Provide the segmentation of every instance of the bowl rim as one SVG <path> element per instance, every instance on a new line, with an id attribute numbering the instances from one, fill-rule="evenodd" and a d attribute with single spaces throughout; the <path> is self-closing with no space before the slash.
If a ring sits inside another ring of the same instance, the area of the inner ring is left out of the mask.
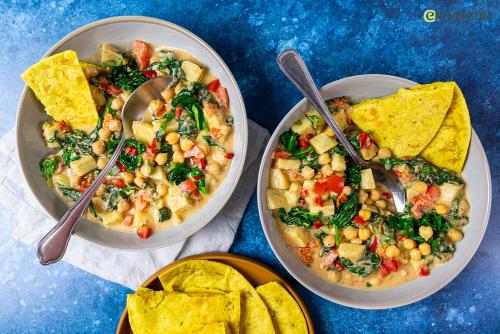
<path id="1" fill-rule="evenodd" d="M 236 176 L 228 188 L 222 200 L 217 203 L 218 209 L 214 210 L 210 215 L 206 216 L 205 222 L 194 227 L 182 235 L 175 237 L 160 245 L 150 246 L 146 246 L 142 248 L 124 248 L 117 245 L 102 243 L 92 240 L 80 235 L 76 227 L 72 237 L 77 237 L 85 240 L 95 245 L 125 251 L 135 252 L 138 251 L 148 251 L 165 247 L 186 239 L 205 227 L 225 206 L 233 193 L 243 172 L 247 156 L 248 138 L 248 124 L 245 104 L 238 84 L 233 74 L 227 65 L 217 52 L 207 43 L 202 39 L 187 29 L 168 21 L 156 18 L 145 16 L 114 16 L 89 23 L 69 33 L 56 42 L 40 59 L 46 58 L 65 43 L 77 36 L 88 31 L 108 24 L 134 22 L 159 25 L 185 35 L 193 40 L 209 52 L 219 64 L 228 77 L 235 90 L 237 101 L 241 106 L 241 111 L 243 115 L 239 137 L 241 138 L 243 148 L 239 165 L 235 166 L 236 170 Z M 57 222 L 60 219 L 47 210 L 33 191 L 34 186 L 27 175 L 26 162 L 18 148 L 17 153 L 20 163 L 21 170 L 30 191 L 34 196 L 40 206 L 47 215 Z M 28 85 L 25 84 L 20 97 L 16 113 L 16 148 L 20 147 L 21 142 L 20 127 L 19 121 L 24 102 L 29 89 Z M 204 205 L 208 205 L 209 201 Z"/>
<path id="2" fill-rule="evenodd" d="M 487 195 L 487 204 L 485 218 L 485 222 L 480 233 L 479 241 L 474 247 L 465 261 L 463 261 L 455 273 L 436 285 L 426 291 L 403 302 L 390 302 L 373 304 L 362 302 L 351 302 L 339 299 L 328 295 L 311 286 L 304 280 L 297 275 L 281 256 L 275 246 L 278 241 L 274 241 L 271 237 L 263 212 L 266 206 L 262 188 L 267 186 L 262 184 L 263 175 L 267 170 L 265 172 L 265 160 L 270 154 L 271 149 L 275 149 L 271 145 L 274 139 L 282 129 L 286 121 L 295 114 L 300 112 L 300 107 L 308 103 L 304 97 L 289 110 L 289 111 L 282 119 L 273 132 L 263 155 L 259 170 L 257 190 L 257 199 L 259 212 L 259 216 L 263 230 L 269 245 L 280 262 L 293 277 L 305 287 L 317 295 L 329 301 L 353 308 L 372 310 L 393 308 L 405 306 L 419 301 L 435 293 L 443 288 L 458 276 L 472 259 L 477 251 L 482 241 L 488 225 L 491 211 L 492 195 L 492 191 L 491 174 L 487 157 L 479 138 L 473 128 L 471 132 L 471 139 L 477 140 L 479 144 L 479 152 L 486 171 Z M 383 74 L 361 74 L 347 77 L 333 81 L 321 87 L 320 92 L 342 83 L 355 80 L 372 78 L 389 79 L 402 82 L 408 84 L 417 85 L 419 84 L 411 80 L 395 76 Z"/>

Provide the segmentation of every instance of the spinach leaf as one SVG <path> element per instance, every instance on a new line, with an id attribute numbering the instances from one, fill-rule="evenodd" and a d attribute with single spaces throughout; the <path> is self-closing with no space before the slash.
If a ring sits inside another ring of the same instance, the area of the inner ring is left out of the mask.
<path id="1" fill-rule="evenodd" d="M 298 149 L 299 145 L 299 135 L 294 133 L 290 130 L 285 132 L 280 136 L 280 142 L 284 147 L 285 151 L 292 154 Z"/>
<path id="2" fill-rule="evenodd" d="M 79 199 L 82 193 L 79 192 L 69 187 L 62 185 L 58 185 L 58 188 L 64 196 L 69 198 L 75 201 Z"/>
<path id="3" fill-rule="evenodd" d="M 197 126 L 194 120 L 193 120 L 189 117 L 185 116 L 181 116 L 178 120 L 178 132 L 181 137 L 188 138 L 193 138 L 196 134 L 197 130 Z"/>
<path id="4" fill-rule="evenodd" d="M 163 207 L 159 209 L 159 222 L 163 222 L 171 218 L 171 210 L 167 207 Z"/>
<path id="5" fill-rule="evenodd" d="M 358 195 L 356 191 L 353 191 L 346 202 L 342 203 L 337 211 L 334 215 L 330 217 L 330 221 L 329 224 L 344 228 L 352 224 L 352 220 L 356 214 L 358 206 Z"/>
<path id="6" fill-rule="evenodd" d="M 343 155 L 341 156 L 348 157 L 349 155 L 347 149 L 341 144 L 340 143 L 330 150 L 330 153 L 331 155 L 336 154 Z"/>
<path id="7" fill-rule="evenodd" d="M 107 212 L 108 211 L 116 210 L 117 208 L 118 203 L 120 199 L 126 197 L 124 193 L 122 192 L 121 188 L 116 187 L 110 184 L 105 187 L 105 189 L 104 193 L 102 197 L 105 204 L 105 208 Z"/>
<path id="8" fill-rule="evenodd" d="M 211 136 L 203 136 L 204 141 L 207 142 L 208 145 L 213 147 L 217 147 L 226 152 L 226 150 L 222 145 L 218 143 L 214 140 L 213 140 Z"/>
<path id="9" fill-rule="evenodd" d="M 381 262 L 381 258 L 375 253 L 365 252 L 363 256 L 360 260 L 355 263 L 351 262 L 349 259 L 341 257 L 338 258 L 339 263 L 348 271 L 352 273 L 361 277 L 365 277 L 369 275 L 375 271 L 379 268 Z"/>
<path id="10" fill-rule="evenodd" d="M 452 227 L 451 223 L 441 216 L 434 212 L 430 212 L 422 216 L 422 218 L 418 221 L 418 225 L 421 226 L 430 226 L 436 232 L 446 232 Z"/>
<path id="11" fill-rule="evenodd" d="M 202 178 L 196 182 L 197 187 L 200 191 L 203 194 L 207 194 L 206 183 L 205 184 L 205 179 L 204 177 Z"/>
<path id="12" fill-rule="evenodd" d="M 97 214 L 95 210 L 93 202 L 90 202 L 88 206 L 89 211 L 93 216 L 97 218 Z"/>
<path id="13" fill-rule="evenodd" d="M 138 69 L 133 69 L 126 65 L 120 65 L 111 67 L 111 71 L 106 78 L 124 91 L 132 92 L 149 79 Z"/>
<path id="14" fill-rule="evenodd" d="M 196 122 L 196 127 L 200 130 L 208 130 L 208 126 L 204 116 L 203 109 L 201 103 L 203 98 L 196 93 L 203 90 L 198 85 L 190 87 L 192 89 L 185 88 L 180 91 L 172 100 L 172 106 L 176 107 L 180 107 L 188 112 L 188 115 Z"/>
<path id="15" fill-rule="evenodd" d="M 168 181 L 173 182 L 177 185 L 181 183 L 186 180 L 191 172 L 191 168 L 190 168 L 184 163 L 179 163 L 181 164 L 177 164 L 167 173 L 167 177 Z"/>
<path id="16" fill-rule="evenodd" d="M 314 151 L 305 159 L 306 161 L 306 165 L 310 167 L 316 171 L 316 172 L 322 169 L 322 165 L 318 162 L 318 159 L 319 155 Z"/>
<path id="17" fill-rule="evenodd" d="M 360 175 L 361 170 L 360 166 L 356 164 L 347 167 L 346 172 L 346 178 L 347 184 L 356 185 L 360 185 L 361 179 L 361 173 Z"/>
<path id="18" fill-rule="evenodd" d="M 306 148 L 300 148 L 296 150 L 292 153 L 292 157 L 301 160 L 305 160 L 310 155 L 317 155 L 313 147 L 311 146 L 310 146 Z"/>
<path id="19" fill-rule="evenodd" d="M 160 52 L 164 58 L 161 61 L 155 62 L 149 65 L 148 69 L 152 69 L 162 71 L 166 69 L 169 70 L 168 74 L 173 78 L 175 82 L 185 79 L 185 74 L 181 67 L 182 63 L 173 53 L 169 51 L 161 50 Z"/>
<path id="20" fill-rule="evenodd" d="M 297 206 L 290 209 L 288 214 L 284 208 L 280 208 L 278 211 L 278 216 L 283 223 L 290 225 L 298 226 L 303 228 L 310 229 L 316 220 L 321 218 L 321 214 L 313 214 L 306 209 L 305 209 L 300 206 Z"/>
<path id="21" fill-rule="evenodd" d="M 118 161 L 129 171 L 133 171 L 137 168 L 141 166 L 142 162 L 142 155 L 146 150 L 145 145 L 132 138 L 128 138 L 125 143 L 124 148 L 128 146 L 136 149 L 137 153 L 135 156 L 125 152 L 125 149 L 119 154 Z M 107 142 L 107 152 L 112 155 L 116 149 L 118 145 L 120 140 L 120 136 L 114 136 Z"/>
<path id="22" fill-rule="evenodd" d="M 44 177 L 49 184 L 50 186 L 52 183 L 52 179 L 51 179 L 54 173 L 57 168 L 58 162 L 58 158 L 56 157 L 52 157 L 54 158 L 48 158 L 42 159 L 39 163 L 39 167 L 43 177 Z"/>
<path id="23" fill-rule="evenodd" d="M 63 149 L 62 158 L 63 164 L 69 167 L 71 162 L 79 159 L 80 157 L 80 155 L 73 149 L 75 148 L 68 147 L 64 147 Z"/>
<path id="24" fill-rule="evenodd" d="M 436 237 L 434 237 L 429 241 L 431 248 L 431 253 L 435 256 L 441 259 L 441 253 L 453 253 L 454 249 L 453 245 L 449 244 L 444 236 L 444 235 L 441 234 Z"/>

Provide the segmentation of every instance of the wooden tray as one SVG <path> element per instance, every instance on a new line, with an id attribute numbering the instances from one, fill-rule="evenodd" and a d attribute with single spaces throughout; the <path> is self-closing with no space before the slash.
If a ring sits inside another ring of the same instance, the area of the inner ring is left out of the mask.
<path id="1" fill-rule="evenodd" d="M 163 290 L 158 276 L 165 271 L 174 267 L 183 262 L 190 260 L 210 260 L 220 262 L 228 265 L 239 271 L 254 286 L 262 285 L 272 281 L 277 281 L 289 292 L 296 301 L 303 312 L 308 328 L 309 334 L 315 334 L 311 318 L 302 300 L 290 285 L 282 278 L 270 268 L 265 265 L 247 257 L 226 253 L 206 253 L 187 257 L 174 262 L 159 270 L 146 280 L 141 286 L 155 290 Z M 116 334 L 133 334 L 129 324 L 127 308 L 125 307 L 119 322 L 117 329 Z"/>

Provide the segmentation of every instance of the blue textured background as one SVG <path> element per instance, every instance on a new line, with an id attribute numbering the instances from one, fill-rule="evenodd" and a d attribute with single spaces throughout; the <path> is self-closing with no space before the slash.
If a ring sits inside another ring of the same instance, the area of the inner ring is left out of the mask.
<path id="1" fill-rule="evenodd" d="M 498 17 L 495 2 L 457 2 L 446 5 L 426 0 L 416 5 L 410 2 L 386 1 L 367 4 L 342 1 L 267 2 L 263 1 L 179 1 L 101 1 L 97 2 L 62 0 L 58 1 L 1 1 L 0 6 L 0 93 L 2 104 L 0 111 L 0 135 L 14 126 L 17 102 L 23 86 L 19 74 L 42 56 L 51 45 L 71 31 L 95 20 L 118 15 L 141 15 L 158 17 L 184 26 L 204 39 L 222 56 L 234 73 L 245 99 L 249 117 L 272 131 L 282 117 L 300 98 L 299 93 L 288 84 L 275 65 L 275 57 L 280 50 L 291 47 L 297 48 L 303 55 L 319 85 L 347 76 L 366 73 L 385 73 L 404 77 L 423 83 L 437 81 L 456 80 L 461 87 L 468 102 L 474 127 L 480 137 L 489 157 L 495 196 L 499 191 L 500 118 L 496 112 L 499 88 L 499 40 Z M 343 307 L 319 298 L 303 288 L 286 273 L 273 254 L 264 237 L 259 220 L 255 196 L 249 206 L 231 252 L 249 255 L 275 268 L 293 284 L 307 304 L 319 333 L 368 332 L 445 332 L 468 333 L 475 332 L 500 333 L 500 303 L 499 210 L 494 206 L 488 231 L 474 259 L 456 279 L 441 291 L 421 302 L 401 308 L 383 311 L 364 311 Z M 45 268 L 38 264 L 34 250 L 9 238 L 14 222 L 8 213 L 0 212 L 2 231 L 0 238 L 0 333 L 113 333 L 129 290 L 62 263 Z M 422 16 L 425 9 L 435 9 L 438 13 L 482 11 L 490 15 L 489 19 L 440 20 L 433 23 L 425 23 Z"/>

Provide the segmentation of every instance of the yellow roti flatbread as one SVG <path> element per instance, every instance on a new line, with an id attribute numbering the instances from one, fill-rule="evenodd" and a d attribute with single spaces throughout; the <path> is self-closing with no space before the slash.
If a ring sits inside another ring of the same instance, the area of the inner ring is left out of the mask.
<path id="1" fill-rule="evenodd" d="M 441 126 L 433 139 L 424 149 L 420 155 L 425 159 L 436 166 L 449 169 L 458 172 L 462 170 L 467 154 L 470 142 L 472 129 L 467 105 L 463 95 L 460 89 L 456 83 L 452 82 L 454 89 L 454 95 L 448 112 Z M 412 90 L 432 89 L 437 86 L 446 84 L 438 82 L 433 84 L 413 87 Z"/>
<path id="2" fill-rule="evenodd" d="M 434 89 L 423 90 L 415 90 L 401 89 L 395 94 L 378 99 L 373 99 L 365 101 L 353 106 L 351 116 L 354 123 L 364 131 L 369 132 L 371 136 L 379 146 L 389 148 L 395 157 L 410 157 L 417 156 L 433 139 L 441 125 L 451 104 L 454 90 L 454 83 L 446 83 Z"/>
<path id="3" fill-rule="evenodd" d="M 211 291 L 234 292 L 240 293 L 242 302 L 241 315 L 241 327 L 242 333 L 249 334 L 271 334 L 275 333 L 272 321 L 266 306 L 254 288 L 240 273 L 230 266 L 215 261 L 199 260 L 191 260 L 182 263 L 167 271 L 161 274 L 159 278 L 165 291 L 194 292 L 205 291 Z"/>
<path id="4" fill-rule="evenodd" d="M 64 121 L 74 128 L 89 132 L 94 128 L 98 119 L 98 115 L 94 101 L 92 97 L 88 82 L 80 65 L 76 52 L 69 50 L 43 59 L 26 70 L 21 76 L 44 106 L 47 114 L 51 116 L 57 121 Z"/>
<path id="5" fill-rule="evenodd" d="M 240 296 L 238 292 L 220 293 L 187 293 L 156 291 L 140 287 L 137 292 L 127 296 L 127 306 L 130 324 L 134 334 L 155 334 L 167 333 L 171 334 L 192 333 L 226 333 L 226 327 L 230 327 L 232 333 L 239 333 L 240 311 Z"/>
<path id="6" fill-rule="evenodd" d="M 268 308 L 270 314 L 277 334 L 307 334 L 308 332 L 307 325 L 302 311 L 297 303 L 291 295 L 286 290 L 283 286 L 277 282 L 272 282 L 259 286 L 256 289 L 259 294 Z"/>

